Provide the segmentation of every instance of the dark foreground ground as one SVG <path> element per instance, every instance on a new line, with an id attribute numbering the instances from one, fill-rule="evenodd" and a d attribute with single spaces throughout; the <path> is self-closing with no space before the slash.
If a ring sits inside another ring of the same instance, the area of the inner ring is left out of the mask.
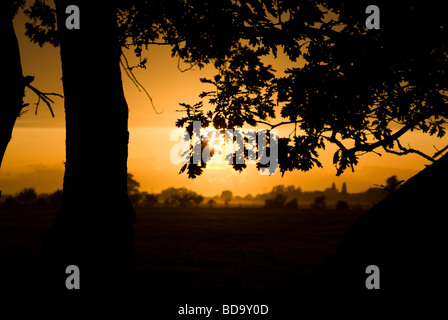
<path id="1" fill-rule="evenodd" d="M 212 286 L 225 289 L 240 288 L 249 288 L 264 291 L 278 291 L 286 283 L 308 273 L 334 253 L 347 230 L 364 211 L 360 210 L 350 210 L 344 211 L 326 210 L 320 211 L 304 209 L 300 210 L 252 208 L 216 208 L 178 209 L 155 208 L 138 211 L 138 222 L 135 226 L 135 247 L 139 281 L 142 287 L 167 293 L 184 288 Z M 41 266 L 41 246 L 42 238 L 51 226 L 57 213 L 53 210 L 33 209 L 0 210 L 0 271 L 2 279 L 9 283 L 32 283 Z"/>
<path id="2" fill-rule="evenodd" d="M 294 291 L 295 286 L 300 286 L 301 279 L 312 271 L 335 252 L 347 230 L 365 211 L 361 210 L 348 210 L 344 211 L 328 210 L 243 208 L 213 208 L 179 209 L 155 208 L 138 211 L 138 222 L 135 226 L 135 249 L 139 290 L 145 294 L 162 297 L 176 297 L 178 301 L 188 303 L 195 296 L 205 297 L 220 303 L 222 299 L 230 301 L 237 296 L 248 302 L 263 303 L 263 297 L 276 297 Z M 0 268 L 2 293 L 12 288 L 22 293 L 35 292 L 41 276 L 42 259 L 41 255 L 42 239 L 52 224 L 58 211 L 32 208 L 0 211 Z"/>
<path id="3" fill-rule="evenodd" d="M 359 211 L 341 211 L 327 210 L 323 211 L 250 208 L 209 209 L 202 208 L 183 210 L 160 210 L 139 212 L 139 222 L 135 228 L 136 257 L 141 284 L 148 290 L 175 294 L 178 290 L 208 290 L 218 288 L 224 291 L 244 290 L 271 293 L 279 292 L 287 285 L 312 271 L 327 258 L 334 254 L 346 231 L 363 212 Z"/>
<path id="4" fill-rule="evenodd" d="M 124 296 L 137 296 L 142 298 L 135 306 L 143 307 L 146 315 L 156 315 L 147 319 L 293 319 L 312 312 L 318 320 L 317 314 L 336 314 L 330 303 L 334 301 L 342 314 L 361 306 L 354 300 L 357 296 L 346 297 L 339 294 L 347 286 L 343 275 L 346 269 L 334 268 L 328 263 L 346 236 L 347 231 L 361 217 L 366 217 L 366 211 L 361 209 L 340 211 L 334 210 L 286 209 L 276 210 L 261 208 L 219 208 L 177 209 L 156 208 L 137 211 L 138 222 L 135 226 L 135 249 L 138 287 L 135 292 L 124 293 Z M 40 297 L 42 282 L 42 239 L 53 223 L 58 211 L 32 208 L 0 210 L 0 299 L 0 306 L 11 292 L 25 296 Z M 364 282 L 367 277 L 363 268 L 353 279 L 366 295 L 359 300 L 369 305 L 362 307 L 371 312 L 380 310 L 374 296 L 387 288 L 387 267 L 384 273 L 381 290 L 366 290 Z M 263 317 L 224 315 L 221 310 L 226 304 L 268 305 L 269 313 Z M 179 315 L 179 309 L 186 306 L 212 306 L 222 313 L 216 312 L 213 317 Z M 413 281 L 412 271 L 417 275 L 421 268 L 410 264 L 398 264 L 399 270 L 407 271 L 405 281 Z M 394 294 L 385 301 L 396 307 L 401 295 Z M 418 293 L 417 301 L 432 292 L 424 290 Z M 323 266 L 330 266 L 324 273 L 330 279 L 318 275 Z M 403 312 L 418 304 L 407 301 Z M 439 288 L 446 292 L 447 287 L 441 284 Z M 315 286 L 316 274 L 319 286 Z"/>

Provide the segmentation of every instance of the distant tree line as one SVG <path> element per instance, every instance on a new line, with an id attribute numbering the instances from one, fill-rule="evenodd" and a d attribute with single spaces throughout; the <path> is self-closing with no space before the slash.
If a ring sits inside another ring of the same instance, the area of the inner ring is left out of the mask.
<path id="1" fill-rule="evenodd" d="M 8 208 L 13 207 L 31 207 L 54 208 L 58 208 L 62 201 L 62 190 L 58 190 L 52 193 L 47 193 L 37 194 L 34 188 L 25 188 L 19 192 L 14 195 L 7 195 L 3 196 L 0 200 L 0 207 Z"/>
<path id="2" fill-rule="evenodd" d="M 338 210 L 346 210 L 361 203 L 366 204 L 373 204 L 380 201 L 389 193 L 398 189 L 402 182 L 394 175 L 385 180 L 385 185 L 377 185 L 359 193 L 348 193 L 347 184 L 343 183 L 341 190 L 337 189 L 334 183 L 328 188 L 323 191 L 302 191 L 301 187 L 278 185 L 273 187 L 271 191 L 254 196 L 250 194 L 243 196 L 234 196 L 231 190 L 223 190 L 220 195 L 206 197 L 184 187 L 178 188 L 170 187 L 157 194 L 140 191 L 140 184 L 131 173 L 127 175 L 127 185 L 128 193 L 133 205 L 138 208 L 166 207 L 177 208 L 193 208 L 201 206 L 211 208 L 219 206 L 226 208 L 230 206 L 263 206 L 267 208 L 285 208 L 296 209 L 300 206 L 308 206 L 312 209 L 322 210 L 331 207 Z M 44 207 L 59 207 L 62 200 L 62 190 L 51 193 L 37 194 L 34 188 L 26 188 L 14 195 L 6 195 L 0 198 L 0 207 L 12 207 L 16 206 L 29 207 L 35 206 Z"/>
<path id="3" fill-rule="evenodd" d="M 331 186 L 323 191 L 318 191 L 304 192 L 300 187 L 296 187 L 292 185 L 286 187 L 282 185 L 277 185 L 272 188 L 271 192 L 255 196 L 253 200 L 262 200 L 266 208 L 298 208 L 298 203 L 310 203 L 311 209 L 318 209 L 320 210 L 328 208 L 328 203 L 333 203 L 336 210 L 348 210 L 350 206 L 349 203 L 359 206 L 360 203 L 368 203 L 373 204 L 383 199 L 389 193 L 397 190 L 403 181 L 399 181 L 395 175 L 388 178 L 385 185 L 377 185 L 366 190 L 367 191 L 356 193 L 349 193 L 346 182 L 344 182 L 340 191 L 333 182 Z"/>

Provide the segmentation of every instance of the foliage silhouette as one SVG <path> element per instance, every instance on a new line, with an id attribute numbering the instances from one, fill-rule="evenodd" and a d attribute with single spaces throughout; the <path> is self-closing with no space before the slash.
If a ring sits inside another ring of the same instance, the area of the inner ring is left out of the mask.
<path id="1" fill-rule="evenodd" d="M 26 188 L 20 192 L 17 196 L 16 199 L 21 202 L 25 205 L 30 205 L 37 199 L 37 195 L 34 189 L 32 188 Z"/>
<path id="2" fill-rule="evenodd" d="M 197 195 L 194 199 L 193 197 L 193 201 L 196 208 L 197 207 L 202 203 L 204 199 L 203 196 L 199 195 Z"/>
<path id="3" fill-rule="evenodd" d="M 286 202 L 284 206 L 287 208 L 294 209 L 298 209 L 298 202 L 296 198 L 292 199 L 291 200 Z"/>
<path id="4" fill-rule="evenodd" d="M 216 201 L 213 199 L 209 199 L 207 202 L 207 204 L 209 208 L 213 208 L 216 204 Z"/>
<path id="5" fill-rule="evenodd" d="M 336 205 L 336 209 L 339 210 L 348 210 L 350 208 L 348 203 L 347 202 L 343 200 L 339 200 Z"/>
<path id="6" fill-rule="evenodd" d="M 85 283 L 95 284 L 104 290 L 111 287 L 105 279 L 113 276 L 118 282 L 117 289 L 132 276 L 132 223 L 136 220 L 126 190 L 126 166 L 128 137 L 127 122 L 128 110 L 121 84 L 120 59 L 123 48 L 131 47 L 141 60 L 139 66 L 144 68 L 143 48 L 151 44 L 166 44 L 172 46 L 172 54 L 186 63 L 202 67 L 210 62 L 218 69 L 216 77 L 201 80 L 214 88 L 199 95 L 214 107 L 210 112 L 203 110 L 203 100 L 193 105 L 182 104 L 188 114 L 175 124 L 192 131 L 192 121 L 201 119 L 203 127 L 211 124 L 218 129 L 262 125 L 272 128 L 293 124 L 295 130 L 291 136 L 279 139 L 279 163 L 281 172 L 299 169 L 305 171 L 321 165 L 317 153 L 330 142 L 338 147 L 333 159 L 338 175 L 357 164 L 360 155 L 380 149 L 400 155 L 416 153 L 429 160 L 439 158 L 448 147 L 443 148 L 430 157 L 399 141 L 405 133 L 412 130 L 443 137 L 447 110 L 447 33 L 445 13 L 436 5 L 431 8 L 428 1 L 422 7 L 411 2 L 399 1 L 378 3 L 382 10 L 382 29 L 369 32 L 364 27 L 366 2 L 317 2 L 243 1 L 120 1 L 103 4 L 83 0 L 69 1 L 57 0 L 56 7 L 59 30 L 57 35 L 61 48 L 67 128 L 67 157 L 62 210 L 55 226 L 45 242 L 46 256 L 55 273 L 64 276 L 60 268 L 72 260 L 78 261 L 88 269 Z M 292 62 L 303 58 L 306 62 L 303 67 L 292 66 L 284 76 L 277 76 L 265 58 L 276 54 L 281 48 Z M 83 13 L 83 29 L 69 33 L 64 28 L 65 8 L 70 4 L 78 5 Z M 97 175 L 103 186 L 101 196 L 112 200 L 106 208 L 98 206 L 98 188 L 85 183 Z M 185 165 L 181 170 L 194 178 L 203 172 L 206 163 Z M 385 202 L 394 205 L 405 198 L 404 185 Z M 278 104 L 282 118 L 281 122 L 273 122 Z M 78 203 L 81 190 L 88 196 L 83 203 Z M 89 76 L 93 70 L 101 75 L 101 81 Z M 243 170 L 245 166 L 234 163 L 235 170 Z M 93 278 L 97 274 L 104 275 L 103 282 Z M 111 268 L 104 271 L 103 264 L 106 260 Z M 39 41 L 38 33 L 42 31 L 36 28 L 34 37 Z M 419 188 L 412 184 L 407 190 L 414 191 Z"/>
<path id="7" fill-rule="evenodd" d="M 62 201 L 62 191 L 58 190 L 50 194 L 37 194 L 34 188 L 25 188 L 14 195 L 8 195 L 2 198 L 2 200 L 0 203 L 0 207 L 9 208 L 26 207 L 35 208 L 33 207 L 43 208 L 51 210 L 59 209 Z"/>
<path id="8" fill-rule="evenodd" d="M 68 257 L 61 254 L 64 245 L 72 250 L 74 255 L 91 268 L 91 274 L 99 271 L 101 259 L 121 261 L 107 272 L 123 275 L 118 282 L 123 284 L 133 277 L 124 275 L 133 265 L 129 259 L 132 255 L 132 223 L 136 218 L 126 191 L 126 166 L 128 137 L 127 122 L 128 110 L 122 87 L 119 67 L 122 48 L 133 48 L 136 56 L 142 58 L 139 67 L 144 67 L 146 60 L 141 56 L 142 50 L 146 45 L 164 43 L 172 46 L 172 56 L 176 55 L 185 62 L 202 66 L 208 63 L 221 64 L 226 56 L 234 54 L 241 37 L 257 40 L 257 26 L 268 21 L 265 14 L 259 17 L 245 4 L 239 4 L 229 1 L 219 2 L 185 1 L 122 1 L 100 4 L 82 0 L 69 2 L 61 0 L 56 1 L 56 11 L 42 1 L 37 0 L 35 5 L 30 8 L 28 15 L 34 19 L 34 24 L 27 25 L 28 37 L 40 44 L 48 42 L 54 45 L 60 44 L 63 75 L 67 132 L 67 156 L 61 216 L 45 242 L 49 264 L 56 269 L 67 263 Z M 79 30 L 70 31 L 65 28 L 65 8 L 69 5 L 77 5 L 83 13 L 83 27 Z M 94 188 L 84 184 L 88 177 L 97 175 L 103 186 L 100 197 L 113 199 L 109 208 L 100 208 L 96 201 L 98 194 Z M 99 239 L 113 239 L 122 251 L 109 251 L 116 246 L 112 242 L 102 249 L 103 256 L 95 255 L 91 243 L 100 243 Z M 85 231 L 80 239 L 79 230 L 103 230 L 107 221 L 108 225 L 102 236 Z M 82 189 L 87 201 L 82 206 L 77 200 L 77 194 Z M 87 278 L 86 282 L 98 287 L 109 285 Z M 92 69 L 102 76 L 100 81 L 93 77 L 86 78 Z M 85 88 L 95 88 L 99 95 L 92 95 Z M 102 110 L 99 106 L 107 106 L 107 113 Z M 253 23 L 258 25 L 246 27 L 246 23 Z M 105 99 L 104 92 L 112 92 Z M 241 6 L 248 9 L 241 12 Z M 92 162 L 100 164 L 92 166 Z"/>
<path id="9" fill-rule="evenodd" d="M 129 173 L 127 173 L 127 190 L 128 194 L 132 194 L 137 193 L 139 192 L 140 184 L 140 183 L 135 180 L 133 174 Z"/>
<path id="10" fill-rule="evenodd" d="M 386 179 L 386 183 L 385 188 L 388 192 L 392 192 L 398 189 L 400 185 L 404 182 L 403 180 L 399 181 L 396 175 L 394 175 Z"/>
<path id="11" fill-rule="evenodd" d="M 448 66 L 448 60 L 446 56 L 448 32 L 444 15 L 435 5 L 401 1 L 376 3 L 384 13 L 381 17 L 381 30 L 366 30 L 364 12 L 369 2 L 361 1 L 338 2 L 329 1 L 316 5 L 309 4 L 283 1 L 277 9 L 286 14 L 282 19 L 274 14 L 273 22 L 264 31 L 262 41 L 253 43 L 252 47 L 240 47 L 237 55 L 228 59 L 213 79 L 202 79 L 214 88 L 201 94 L 201 98 L 213 106 L 212 111 L 193 110 L 194 106 L 186 106 L 187 116 L 178 120 L 177 125 L 188 127 L 193 120 L 202 120 L 207 125 L 211 122 L 217 129 L 264 125 L 271 129 L 292 124 L 293 134 L 279 139 L 279 166 L 282 173 L 293 170 L 307 171 L 315 166 L 322 166 L 317 155 L 329 142 L 339 149 L 334 153 L 333 162 L 339 175 L 349 168 L 353 171 L 360 155 L 381 150 L 398 155 L 415 153 L 432 162 L 439 158 L 448 148 L 447 146 L 430 155 L 403 144 L 402 139 L 406 132 L 418 131 L 441 138 L 445 135 L 445 127 L 447 115 L 448 84 L 445 72 Z M 263 58 L 275 53 L 281 48 L 292 62 L 300 58 L 306 62 L 298 66 L 286 67 L 284 76 L 278 76 L 273 73 L 271 66 L 263 62 Z M 274 123 L 277 109 L 282 119 Z M 243 170 L 244 166 L 234 165 L 235 170 Z M 197 170 L 193 176 L 201 174 L 202 170 Z"/>
<path id="12" fill-rule="evenodd" d="M 147 207 L 154 207 L 157 205 L 158 201 L 158 196 L 154 194 L 149 194 L 145 192 L 144 191 L 141 195 L 140 201 L 138 204 L 138 206 Z"/>
<path id="13" fill-rule="evenodd" d="M 185 188 L 175 188 L 171 187 L 162 191 L 158 197 L 163 204 L 168 207 L 175 207 L 184 208 L 196 206 L 197 207 L 202 202 L 204 198 L 200 195 L 193 191 L 189 190 Z"/>
<path id="14" fill-rule="evenodd" d="M 185 63 L 202 67 L 209 63 L 222 69 L 230 58 L 241 67 L 246 56 L 250 56 L 250 65 L 259 68 L 261 52 L 253 52 L 249 46 L 266 42 L 265 48 L 274 52 L 276 48 L 268 38 L 276 40 L 276 35 L 271 33 L 274 23 L 270 16 L 280 13 L 274 1 L 266 1 L 262 4 L 255 1 L 240 2 L 228 1 L 213 2 L 172 0 L 168 1 L 118 1 L 105 4 L 82 0 L 72 1 L 56 0 L 56 10 L 51 9 L 44 1 L 36 0 L 37 5 L 31 8 L 28 14 L 36 19 L 34 24 L 28 26 L 28 36 L 39 43 L 49 42 L 54 45 L 60 44 L 64 87 L 66 122 L 66 165 L 61 213 L 45 241 L 45 255 L 54 286 L 63 279 L 62 266 L 78 261 L 88 270 L 84 280 L 84 288 L 100 288 L 109 294 L 132 282 L 132 224 L 135 220 L 135 214 L 126 191 L 126 167 L 128 136 L 127 124 L 128 108 L 123 92 L 119 67 L 123 48 L 132 48 L 136 56 L 142 58 L 138 67 L 145 67 L 146 60 L 142 55 L 142 49 L 151 44 L 166 44 L 172 46 L 172 53 Z M 65 9 L 69 5 L 77 5 L 82 13 L 83 27 L 79 30 L 67 30 L 64 25 L 66 16 Z M 114 261 L 113 267 L 106 271 L 117 280 L 113 289 L 110 283 L 94 279 L 93 275 L 104 272 L 101 266 L 103 261 Z M 261 76 L 265 79 L 272 77 L 270 69 L 250 75 L 250 87 L 256 90 L 259 84 L 256 79 Z M 85 183 L 93 176 L 97 176 L 103 187 L 98 195 L 98 188 Z M 202 166 L 189 167 L 187 171 L 192 177 L 203 171 Z M 100 207 L 97 198 L 112 199 L 107 207 Z M 102 77 L 99 82 L 96 77 L 88 76 L 93 70 Z M 78 201 L 81 190 L 85 198 L 83 204 Z M 310 21 L 310 12 L 303 12 L 306 21 Z M 264 101 L 269 104 L 269 92 Z M 127 72 L 133 67 L 125 65 Z M 92 87 L 96 89 L 95 94 L 91 94 Z M 265 112 L 262 105 L 259 112 Z"/>
<path id="15" fill-rule="evenodd" d="M 274 198 L 265 200 L 265 207 L 268 208 L 281 208 L 285 206 L 285 203 L 288 197 L 282 194 L 277 194 Z"/>
<path id="16" fill-rule="evenodd" d="M 319 210 L 326 209 L 327 205 L 326 206 L 325 196 L 315 197 L 313 204 L 312 202 L 311 207 L 313 209 Z"/>
<path id="17" fill-rule="evenodd" d="M 223 190 L 220 196 L 220 199 L 224 201 L 225 205 L 225 208 L 227 208 L 230 201 L 232 201 L 233 197 L 233 195 L 232 191 L 228 190 Z"/>

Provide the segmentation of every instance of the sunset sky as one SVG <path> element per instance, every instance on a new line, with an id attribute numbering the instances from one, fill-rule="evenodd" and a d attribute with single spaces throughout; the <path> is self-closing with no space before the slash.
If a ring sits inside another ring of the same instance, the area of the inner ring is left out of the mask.
<path id="1" fill-rule="evenodd" d="M 386 178 L 395 174 L 401 179 L 407 179 L 422 169 L 429 163 L 418 155 L 400 157 L 383 153 L 381 157 L 373 153 L 362 157 L 354 173 L 347 172 L 340 177 L 336 177 L 336 171 L 331 161 L 335 148 L 330 147 L 320 156 L 324 169 L 317 168 L 305 173 L 299 172 L 286 173 L 283 178 L 279 172 L 271 176 L 260 176 L 254 166 L 250 166 L 240 174 L 225 165 L 216 165 L 208 168 L 203 175 L 193 181 L 184 174 L 178 175 L 180 165 L 175 165 L 170 162 L 170 150 L 177 143 L 170 141 L 170 134 L 175 128 L 174 123 L 182 114 L 178 112 L 180 102 L 193 103 L 199 101 L 198 94 L 204 89 L 210 89 L 205 85 L 200 83 L 199 78 L 215 75 L 211 66 L 201 70 L 197 68 L 181 73 L 177 67 L 177 59 L 170 58 L 170 48 L 163 46 L 151 46 L 146 54 L 149 60 L 147 70 L 135 70 L 135 74 L 151 95 L 156 108 L 163 113 L 157 115 L 152 108 L 147 97 L 136 89 L 132 82 L 123 73 L 123 82 L 130 111 L 129 125 L 130 135 L 128 169 L 141 184 L 141 191 L 158 192 L 169 187 L 186 187 L 207 196 L 215 195 L 226 189 L 232 190 L 235 194 L 244 195 L 248 193 L 255 194 L 269 191 L 275 185 L 282 184 L 299 186 L 304 190 L 315 190 L 327 188 L 334 181 L 339 189 L 343 182 L 347 183 L 349 192 L 362 191 L 377 184 L 383 184 Z M 28 90 L 24 100 L 30 104 L 29 111 L 18 120 L 0 172 L 0 189 L 6 194 L 14 193 L 26 187 L 33 187 L 39 192 L 52 192 L 62 187 L 65 153 L 65 141 L 63 99 L 55 97 L 55 118 L 51 117 L 50 113 L 44 104 L 40 105 L 36 117 L 34 105 L 38 98 Z M 35 75 L 34 86 L 45 92 L 63 93 L 62 87 L 59 48 L 54 48 L 48 45 L 42 48 L 35 44 L 31 44 L 24 34 L 24 19 L 22 15 L 15 19 L 16 31 L 19 41 L 24 75 Z M 435 150 L 433 146 L 440 148 L 447 144 L 438 139 L 411 132 L 403 141 L 432 155 Z M 287 61 L 280 59 L 274 62 L 274 68 L 286 65 Z M 85 77 L 102 77 L 93 71 Z M 106 95 L 108 92 L 97 92 L 92 88 L 92 94 Z M 128 52 L 127 57 L 132 58 L 132 52 Z M 91 183 L 99 183 L 92 178 Z"/>

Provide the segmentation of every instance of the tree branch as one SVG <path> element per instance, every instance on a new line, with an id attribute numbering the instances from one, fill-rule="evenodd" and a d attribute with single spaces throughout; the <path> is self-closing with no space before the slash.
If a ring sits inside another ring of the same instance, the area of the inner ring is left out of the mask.
<path id="1" fill-rule="evenodd" d="M 192 70 L 195 65 L 194 63 L 190 63 L 190 67 L 186 68 L 187 69 L 182 69 L 180 66 L 181 57 L 178 57 L 178 61 L 177 66 L 178 70 L 183 73 L 184 72 L 191 70 Z"/>
<path id="2" fill-rule="evenodd" d="M 129 65 L 128 61 L 123 52 L 121 56 L 124 59 L 120 59 L 120 63 L 129 79 L 131 80 L 136 87 L 139 92 L 143 90 L 146 95 L 150 101 L 150 103 L 152 107 L 156 114 L 160 114 L 163 113 L 163 110 L 159 112 L 156 109 L 151 96 L 150 96 L 148 92 L 142 84 L 137 79 L 132 71 L 132 69 Z"/>
<path id="3" fill-rule="evenodd" d="M 446 146 L 440 150 L 439 150 L 431 157 L 435 158 L 439 157 L 441 154 L 447 150 L 448 150 L 448 145 Z"/>
<path id="4" fill-rule="evenodd" d="M 63 98 L 63 96 L 59 94 L 55 93 L 48 93 L 42 92 L 33 86 L 31 85 L 31 81 L 27 81 L 27 79 L 30 76 L 26 77 L 25 78 L 25 86 L 31 89 L 38 97 L 38 101 L 36 104 L 35 114 L 37 115 L 38 107 L 40 103 L 41 100 L 46 104 L 49 109 L 52 116 L 53 117 L 55 117 L 51 104 L 55 102 L 48 96 L 57 96 Z M 34 77 L 31 78 L 34 79 Z"/>
<path id="5" fill-rule="evenodd" d="M 436 162 L 434 161 L 436 160 L 431 157 L 422 152 L 422 151 L 411 148 L 410 147 L 408 148 L 403 147 L 399 141 L 400 140 L 396 140 L 396 141 L 401 152 L 399 151 L 394 150 L 390 149 L 385 146 L 383 147 L 386 152 L 398 155 L 405 155 L 410 153 L 414 153 L 419 155 L 431 162 Z"/>
<path id="6" fill-rule="evenodd" d="M 337 132 L 333 131 L 331 137 L 323 136 L 322 134 L 322 137 L 332 143 L 336 144 L 342 151 L 343 152 L 349 152 L 350 150 L 346 148 L 344 144 L 336 138 L 336 133 Z"/>
<path id="7" fill-rule="evenodd" d="M 142 44 L 143 45 L 161 45 L 159 46 L 171 45 L 178 44 L 185 41 L 184 39 L 181 39 L 177 41 L 167 42 L 161 42 L 153 41 Z M 134 42 L 130 42 L 132 43 L 126 43 L 123 45 L 127 48 L 131 46 L 136 46 L 141 45 Z"/>
<path id="8" fill-rule="evenodd" d="M 288 124 L 295 124 L 299 121 L 286 121 L 275 124 L 272 124 L 268 122 L 259 120 L 256 120 L 256 123 L 263 124 L 264 124 L 270 127 L 270 129 L 273 129 L 280 126 Z"/>

